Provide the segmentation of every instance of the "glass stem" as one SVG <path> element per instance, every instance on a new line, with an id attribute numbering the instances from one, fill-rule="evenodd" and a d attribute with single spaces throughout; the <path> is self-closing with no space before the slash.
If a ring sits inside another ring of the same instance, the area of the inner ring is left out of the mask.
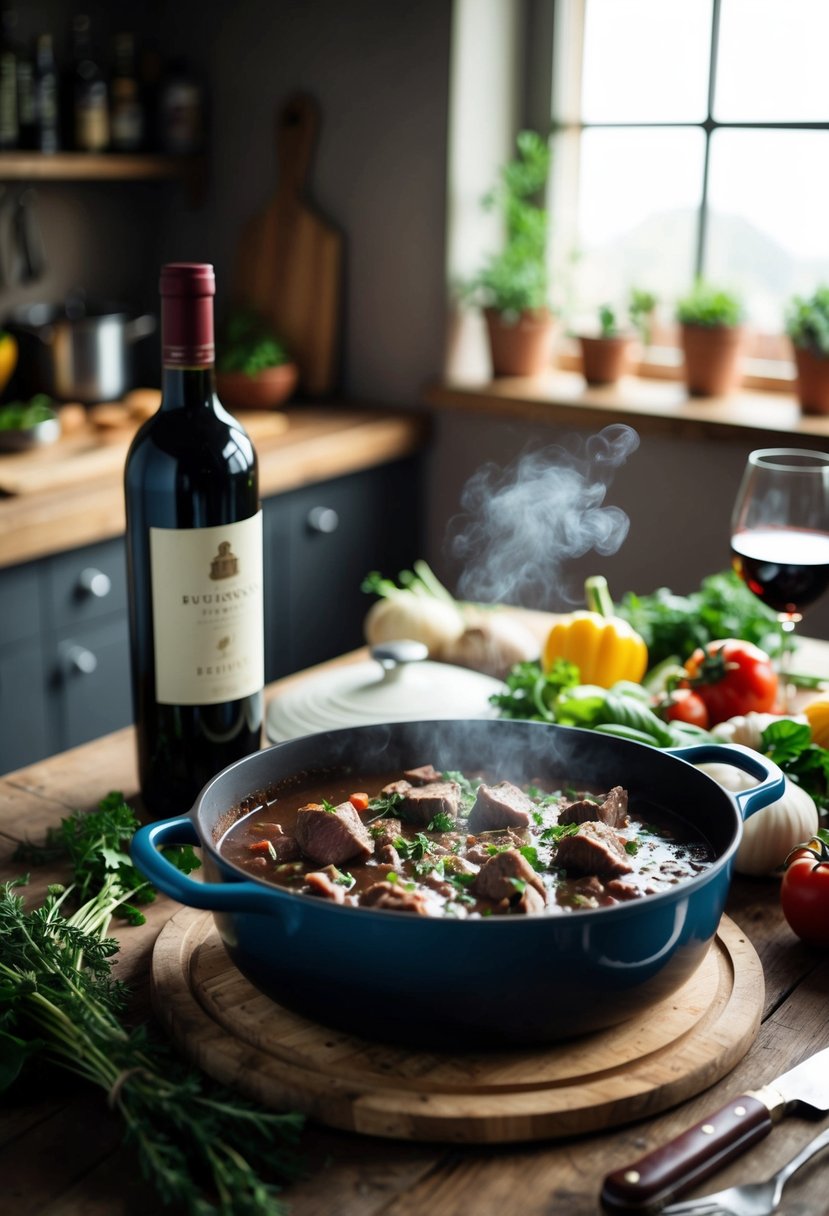
<path id="1" fill-rule="evenodd" d="M 779 700 L 784 714 L 790 711 L 790 690 L 789 675 L 792 669 L 792 657 L 794 650 L 794 632 L 797 624 L 802 618 L 800 613 L 781 613 L 778 618 L 784 635 L 784 644 L 778 662 Z"/>

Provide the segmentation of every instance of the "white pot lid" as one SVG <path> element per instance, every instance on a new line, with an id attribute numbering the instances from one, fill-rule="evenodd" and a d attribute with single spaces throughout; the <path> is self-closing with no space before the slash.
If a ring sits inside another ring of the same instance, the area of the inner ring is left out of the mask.
<path id="1" fill-rule="evenodd" d="M 321 731 L 381 722 L 461 718 L 494 717 L 496 712 L 489 702 L 489 696 L 504 689 L 500 681 L 476 671 L 427 660 L 427 647 L 418 642 L 403 640 L 372 647 L 372 659 L 347 665 L 306 677 L 273 699 L 267 712 L 266 729 L 268 738 L 274 743 Z"/>

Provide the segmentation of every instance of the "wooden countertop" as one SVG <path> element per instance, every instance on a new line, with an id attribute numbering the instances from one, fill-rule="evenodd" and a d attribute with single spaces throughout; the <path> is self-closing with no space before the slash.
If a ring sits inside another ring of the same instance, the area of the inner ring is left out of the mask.
<path id="1" fill-rule="evenodd" d="M 260 494 L 265 497 L 330 478 L 367 469 L 415 453 L 426 441 L 429 420 L 426 415 L 374 409 L 345 404 L 322 407 L 300 407 L 285 409 L 288 425 L 282 433 L 255 441 L 260 465 Z M 124 529 L 124 510 L 121 466 L 74 486 L 53 487 L 36 493 L 0 499 L 0 569 L 35 558 L 120 535 Z"/>
<path id="2" fill-rule="evenodd" d="M 535 378 L 511 378 L 474 382 L 460 381 L 434 384 L 425 391 L 424 402 L 434 409 L 559 425 L 594 427 L 626 422 L 642 433 L 693 439 L 736 439 L 754 446 L 797 446 L 826 450 L 829 443 L 829 417 L 804 416 L 792 393 L 742 390 L 726 398 L 690 398 L 682 382 L 625 376 L 616 386 L 589 388 L 580 374 L 558 370 Z"/>
<path id="3" fill-rule="evenodd" d="M 787 928 L 778 906 L 778 881 L 735 878 L 727 910 L 749 938 L 764 965 L 766 989 L 762 1026 L 748 1054 L 724 1080 L 673 1110 L 614 1131 L 548 1143 L 492 1148 L 434 1145 L 383 1140 L 308 1127 L 302 1147 L 310 1166 L 309 1177 L 284 1193 L 293 1216 L 596 1216 L 600 1182 L 606 1171 L 627 1163 L 710 1113 L 733 1096 L 768 1081 L 828 1043 L 829 956 L 801 945 Z M 140 1181 L 130 1149 L 120 1147 L 120 1130 L 102 1098 L 69 1079 L 44 1072 L 33 1090 L 18 1086 L 0 1108 L 0 1172 L 7 1209 L 21 1216 L 89 1216 L 142 1216 L 161 1209 L 152 1191 Z M 20 871 L 11 861 L 14 837 L 38 838 L 70 809 L 92 807 L 109 789 L 119 789 L 137 805 L 133 731 L 128 729 L 0 779 L 0 881 Z M 770 1174 L 817 1133 L 817 1125 L 795 1114 L 782 1121 L 766 1139 L 699 1189 L 707 1191 Z M 149 964 L 154 939 L 176 906 L 162 897 L 149 910 L 146 926 L 122 930 L 117 975 L 135 990 L 137 1012 L 146 1013 Z M 825 1161 L 805 1168 L 788 1188 L 780 1209 L 782 1215 L 825 1210 Z M 38 897 L 57 872 L 35 870 L 31 892 Z M 814 643 L 810 658 L 821 655 L 823 671 L 829 672 L 829 644 Z"/>

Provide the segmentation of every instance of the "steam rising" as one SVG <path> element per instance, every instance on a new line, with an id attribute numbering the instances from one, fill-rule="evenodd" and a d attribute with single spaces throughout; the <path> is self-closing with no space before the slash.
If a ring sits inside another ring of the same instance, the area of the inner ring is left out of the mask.
<path id="1" fill-rule="evenodd" d="M 450 523 L 450 551 L 464 566 L 457 586 L 461 597 L 486 602 L 509 602 L 548 609 L 564 597 L 561 571 L 566 562 L 592 551 L 604 557 L 616 553 L 628 535 L 629 518 L 618 506 L 602 506 L 614 473 L 639 446 L 639 435 L 627 425 L 617 424 L 606 427 L 583 443 L 575 441 L 570 449 L 555 444 L 523 455 L 504 468 L 488 462 L 467 481 L 461 496 L 462 513 Z"/>

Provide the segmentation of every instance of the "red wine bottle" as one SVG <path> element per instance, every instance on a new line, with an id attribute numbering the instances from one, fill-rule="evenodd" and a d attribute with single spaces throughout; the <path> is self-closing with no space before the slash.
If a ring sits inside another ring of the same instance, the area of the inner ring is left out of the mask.
<path id="1" fill-rule="evenodd" d="M 261 737 L 263 680 L 263 542 L 255 450 L 243 428 L 220 404 L 214 390 L 213 300 L 215 283 L 212 265 L 177 263 L 164 266 L 161 275 L 163 379 L 161 407 L 137 432 L 127 456 L 125 475 L 128 575 L 133 696 L 142 797 L 151 814 L 165 816 L 186 812 L 205 783 L 226 765 L 258 749 Z"/>

